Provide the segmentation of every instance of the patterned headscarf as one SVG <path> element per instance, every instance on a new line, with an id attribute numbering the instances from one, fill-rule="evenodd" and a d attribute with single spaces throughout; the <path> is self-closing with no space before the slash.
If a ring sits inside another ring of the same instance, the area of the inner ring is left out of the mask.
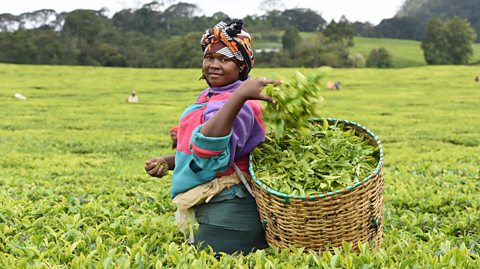
<path id="1" fill-rule="evenodd" d="M 228 18 L 220 22 L 212 28 L 207 30 L 201 39 L 201 43 L 204 53 L 209 52 L 213 52 L 221 54 L 233 60 L 241 69 L 240 79 L 245 80 L 254 64 L 254 55 L 251 46 L 251 38 L 248 32 L 242 29 L 243 27 L 243 21 L 236 19 L 232 20 Z"/>

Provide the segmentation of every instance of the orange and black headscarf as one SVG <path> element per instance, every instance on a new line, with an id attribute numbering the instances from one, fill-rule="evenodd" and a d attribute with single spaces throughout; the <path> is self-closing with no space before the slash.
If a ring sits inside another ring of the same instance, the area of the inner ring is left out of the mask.
<path id="1" fill-rule="evenodd" d="M 251 45 L 251 38 L 248 32 L 243 29 L 243 21 L 238 19 L 232 19 L 226 18 L 210 29 L 207 29 L 201 40 L 201 45 L 204 53 L 209 52 L 213 52 L 221 54 L 230 58 L 238 65 L 241 71 L 240 74 L 240 80 L 244 80 L 247 79 L 248 75 L 254 64 L 254 54 Z"/>

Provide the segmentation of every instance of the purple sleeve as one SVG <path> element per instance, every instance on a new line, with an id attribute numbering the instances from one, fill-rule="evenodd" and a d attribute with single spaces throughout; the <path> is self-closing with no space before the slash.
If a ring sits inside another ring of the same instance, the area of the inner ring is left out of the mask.
<path id="1" fill-rule="evenodd" d="M 265 131 L 260 123 L 258 122 L 253 110 L 247 102 L 242 107 L 233 124 L 232 135 L 230 143 L 230 158 L 229 165 L 239 158 L 245 156 L 255 149 L 254 148 L 264 141 L 265 137 Z M 211 118 L 220 108 L 226 101 L 216 101 L 214 102 L 209 102 L 204 113 L 205 122 L 206 121 Z"/>

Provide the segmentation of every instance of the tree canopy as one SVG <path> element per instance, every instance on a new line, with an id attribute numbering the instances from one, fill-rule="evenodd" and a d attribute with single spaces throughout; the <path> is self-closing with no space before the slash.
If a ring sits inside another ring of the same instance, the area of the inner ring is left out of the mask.
<path id="1" fill-rule="evenodd" d="M 197 5 L 180 2 L 164 8 L 161 3 L 154 1 L 135 10 L 127 9 L 118 11 L 110 18 L 104 15 L 106 10 L 89 10 L 81 9 L 59 14 L 52 10 L 41 10 L 16 16 L 9 14 L 0 14 L 0 62 L 42 64 L 95 65 L 108 66 L 157 67 L 187 68 L 201 66 L 201 55 L 199 40 L 204 30 L 213 26 L 227 16 L 220 12 L 207 16 L 201 15 Z M 294 51 L 297 43 L 301 43 L 299 32 L 319 32 L 325 28 L 326 22 L 316 11 L 303 8 L 295 8 L 281 11 L 273 9 L 261 16 L 248 16 L 244 19 L 245 25 L 250 32 L 259 34 L 263 39 L 278 42 L 280 35 L 268 33 L 280 33 L 291 27 L 297 31 L 284 36 L 295 40 L 283 40 L 286 49 Z M 263 57 L 264 63 L 269 65 L 275 51 Z M 274 8 L 278 1 L 270 0 L 264 2 Z M 34 29 L 27 29 L 29 24 Z M 261 54 L 258 61 L 262 62 Z"/>
<path id="2" fill-rule="evenodd" d="M 458 17 L 454 17 L 451 19 L 444 22 L 439 17 L 433 17 L 429 23 L 424 37 L 422 41 L 422 47 L 424 54 L 425 61 L 429 64 L 467 64 L 470 58 L 473 54 L 472 44 L 476 37 L 475 32 L 467 21 Z"/>
<path id="3" fill-rule="evenodd" d="M 463 0 L 459 1 L 443 0 L 406 0 L 397 14 L 396 17 L 413 17 L 421 21 L 425 25 L 435 16 L 439 17 L 442 20 L 450 19 L 456 16 L 465 19 L 469 22 L 476 33 L 480 33 L 480 0 Z M 480 42 L 480 36 L 477 36 L 477 42 Z"/>
<path id="4" fill-rule="evenodd" d="M 106 16 L 106 10 L 87 10 L 81 9 L 70 12 L 57 13 L 53 10 L 43 9 L 18 15 L 0 14 L 0 62 L 16 63 L 118 66 L 141 67 L 197 67 L 201 62 L 192 62 L 188 57 L 196 58 L 200 54 L 199 35 L 225 17 L 224 13 L 218 12 L 210 16 L 201 15 L 201 10 L 194 4 L 180 2 L 167 6 L 162 2 L 153 1 L 144 5 L 138 9 L 126 9 L 118 11 L 111 17 Z M 353 36 L 382 37 L 425 40 L 426 59 L 430 63 L 463 63 L 468 61 L 468 47 L 445 45 L 453 54 L 448 56 L 442 55 L 442 40 L 454 39 L 469 40 L 472 35 L 462 23 L 455 21 L 438 27 L 451 34 L 439 34 L 434 30 L 425 31 L 428 22 L 422 17 L 430 14 L 420 9 L 406 8 L 415 3 L 432 13 L 452 6 L 441 0 L 407 1 L 398 16 L 384 20 L 377 26 L 368 23 L 350 22 L 344 17 L 338 21 L 331 20 L 328 24 L 319 13 L 307 8 L 279 9 L 281 1 L 275 0 L 262 1 L 266 12 L 262 15 L 248 16 L 243 18 L 246 28 L 254 35 L 253 48 L 258 41 L 264 44 L 281 43 L 283 48 L 279 50 L 275 47 L 258 53 L 256 63 L 262 66 L 312 66 L 325 64 L 335 66 L 362 66 L 365 58 L 360 55 L 350 56 L 349 49 L 353 44 Z M 467 9 L 478 11 L 480 4 L 477 0 L 466 0 L 460 4 L 464 15 L 469 16 Z M 310 32 L 315 37 L 302 38 L 301 32 Z M 480 21 L 477 17 L 471 16 L 469 20 L 472 25 Z M 455 27 L 461 29 L 460 33 L 469 32 L 464 36 L 450 29 Z M 432 44 L 428 41 L 439 39 Z"/>

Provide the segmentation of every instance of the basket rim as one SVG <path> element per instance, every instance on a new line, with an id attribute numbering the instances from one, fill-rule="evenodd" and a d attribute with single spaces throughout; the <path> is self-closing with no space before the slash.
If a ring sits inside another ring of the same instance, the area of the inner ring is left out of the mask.
<path id="1" fill-rule="evenodd" d="M 367 133 L 371 138 L 373 138 L 378 145 L 380 150 L 378 163 L 374 170 L 365 178 L 354 184 L 346 187 L 342 189 L 336 190 L 330 192 L 315 194 L 307 196 L 290 195 L 274 190 L 270 188 L 259 179 L 256 176 L 253 170 L 252 161 L 252 154 L 250 154 L 249 159 L 249 172 L 255 183 L 262 188 L 268 192 L 274 195 L 285 199 L 286 201 L 292 198 L 305 200 L 308 198 L 312 200 L 325 198 L 350 192 L 369 181 L 371 179 L 377 176 L 380 172 L 383 165 L 383 147 L 381 142 L 379 138 L 372 132 L 368 129 L 362 125 L 352 121 L 334 118 L 327 117 L 326 119 L 330 122 L 344 123 L 351 126 L 355 126 L 361 129 Z M 318 121 L 323 120 L 323 118 L 312 118 L 307 121 Z"/>

